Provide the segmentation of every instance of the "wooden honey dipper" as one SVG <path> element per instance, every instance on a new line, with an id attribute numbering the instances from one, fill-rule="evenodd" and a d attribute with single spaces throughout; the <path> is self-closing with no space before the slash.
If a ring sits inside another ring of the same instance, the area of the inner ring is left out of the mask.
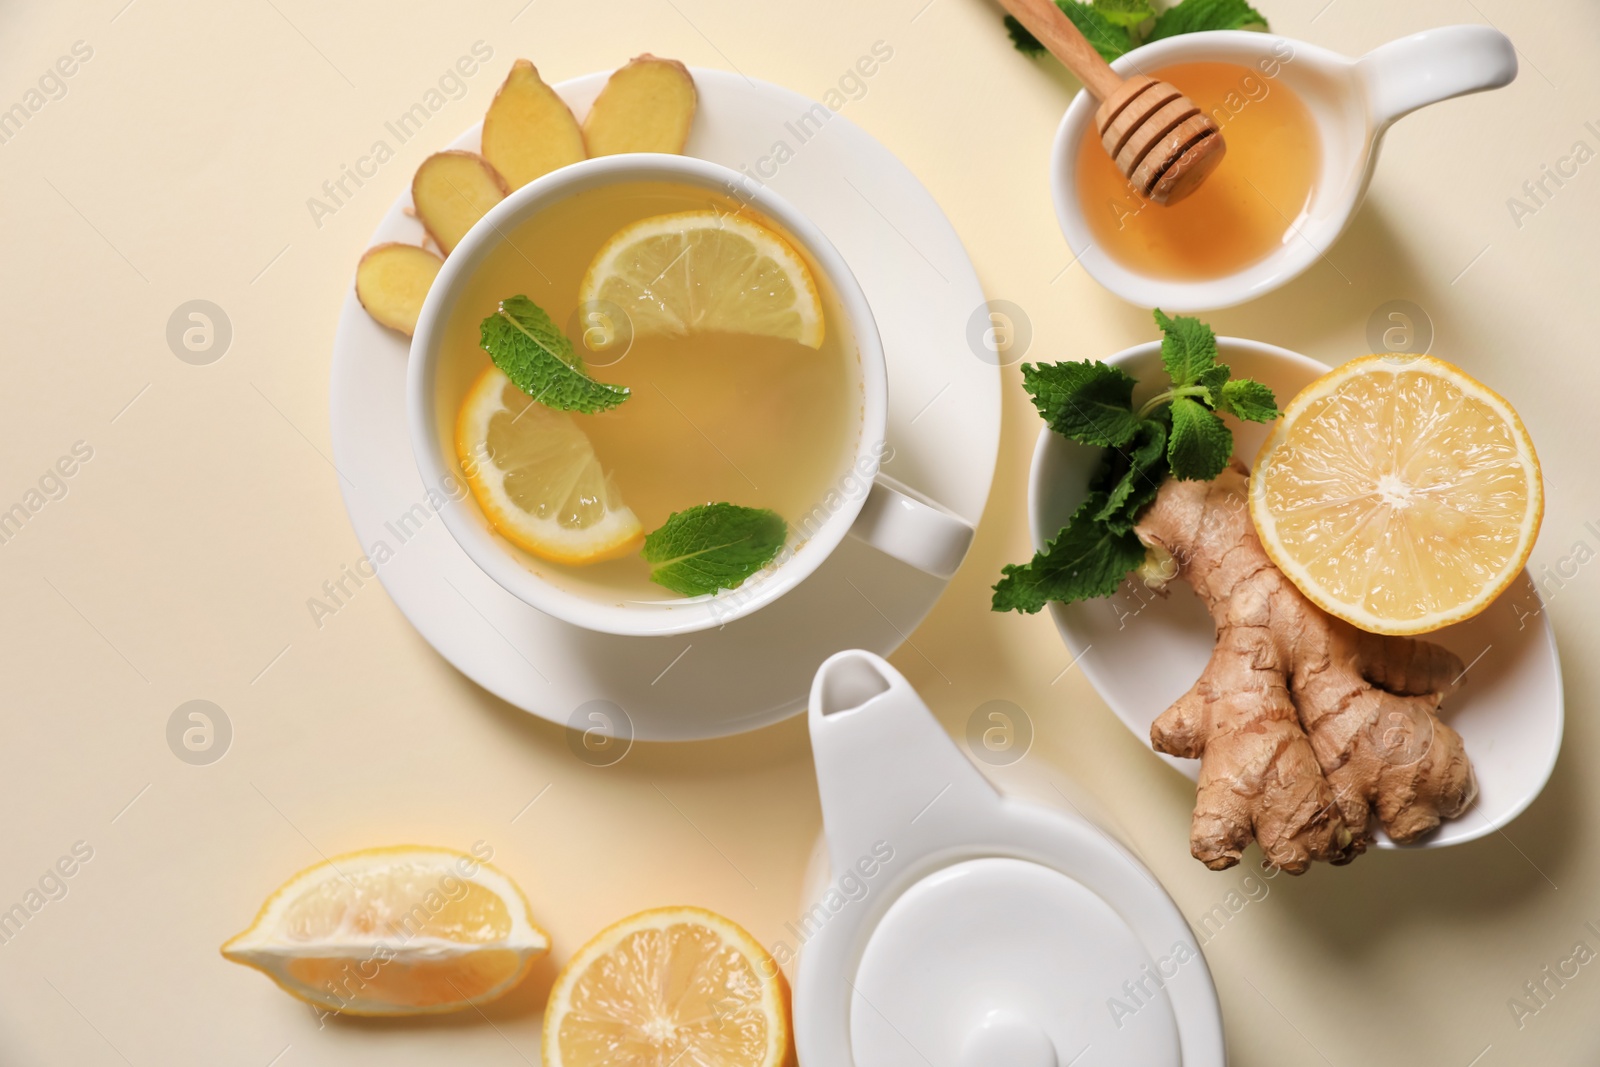
<path id="1" fill-rule="evenodd" d="M 1138 193 L 1160 205 L 1171 205 L 1191 195 L 1224 158 L 1226 145 L 1217 124 L 1171 84 L 1141 75 L 1123 80 L 1052 0 L 1000 0 L 1001 4 L 1083 83 L 1086 89 L 1101 102 L 1094 119 L 1104 147 Z"/>

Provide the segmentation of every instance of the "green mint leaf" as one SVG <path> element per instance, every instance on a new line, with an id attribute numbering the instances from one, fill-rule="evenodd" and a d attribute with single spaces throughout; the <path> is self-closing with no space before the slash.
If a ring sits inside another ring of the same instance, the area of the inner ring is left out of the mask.
<path id="1" fill-rule="evenodd" d="M 1135 48 L 1135 42 L 1127 29 L 1114 22 L 1097 9 L 1077 0 L 1056 0 L 1058 6 L 1108 63 Z"/>
<path id="2" fill-rule="evenodd" d="M 1159 15 L 1146 41 L 1152 41 L 1181 34 L 1212 30 L 1253 29 L 1267 30 L 1267 19 L 1243 0 L 1184 0 Z"/>
<path id="3" fill-rule="evenodd" d="M 786 522 L 773 511 L 714 502 L 673 513 L 661 527 L 646 536 L 641 554 L 651 566 L 651 580 L 686 597 L 715 593 L 720 589 L 733 589 L 771 562 L 783 547 L 788 534 Z"/>
<path id="4" fill-rule="evenodd" d="M 1161 358 L 1174 387 L 1182 388 L 1198 384 L 1209 385 L 1213 381 L 1219 386 L 1226 378 L 1227 372 L 1225 367 L 1219 380 L 1215 375 L 1218 349 L 1215 335 L 1209 326 L 1195 318 L 1186 316 L 1168 317 L 1159 308 L 1154 310 L 1154 319 L 1164 334 L 1161 346 Z"/>
<path id="5" fill-rule="evenodd" d="M 1015 48 L 1024 54 L 1030 56 L 1037 56 L 1042 54 L 1046 51 L 1044 45 L 1040 42 L 1014 16 L 1006 15 L 1004 19 L 1004 24 Z"/>
<path id="6" fill-rule="evenodd" d="M 1091 516 L 1105 505 L 1105 494 L 1094 493 L 1077 509 L 1067 527 L 1028 563 L 1004 566 L 1002 579 L 993 588 L 992 609 L 996 611 L 1018 611 L 1030 614 L 1038 612 L 1050 601 L 1069 602 L 1112 595 L 1126 575 L 1143 563 L 1146 548 L 1132 532 L 1114 533 Z"/>
<path id="7" fill-rule="evenodd" d="M 1133 441 L 1141 423 L 1132 411 L 1132 392 L 1137 381 L 1126 373 L 1103 363 L 1084 361 L 1023 366 L 1023 383 L 1041 416 L 1054 431 L 1080 443 L 1119 448 Z"/>
<path id="8" fill-rule="evenodd" d="M 1057 5 L 1108 63 L 1135 47 L 1135 42 L 1127 29 L 1113 21 L 1098 9 L 1078 0 L 1056 0 Z M 1012 17 L 1007 15 L 1005 24 L 1015 47 L 1029 56 L 1044 53 L 1044 47 L 1022 24 Z"/>
<path id="9" fill-rule="evenodd" d="M 1135 47 L 1135 41 L 1127 29 L 1114 22 L 1097 9 L 1077 0 L 1056 0 L 1058 6 L 1084 35 L 1102 57 L 1111 62 Z"/>
<path id="10" fill-rule="evenodd" d="M 1231 372 L 1230 368 L 1225 364 L 1217 364 L 1199 376 L 1196 384 L 1205 390 L 1203 398 L 1208 407 L 1216 408 L 1220 398 L 1222 391 L 1229 379 Z"/>
<path id="11" fill-rule="evenodd" d="M 1168 443 L 1168 458 L 1172 475 L 1183 480 L 1211 480 L 1221 473 L 1231 457 L 1233 445 L 1232 433 L 1218 416 L 1197 400 L 1189 397 L 1179 397 L 1171 402 L 1172 426 Z"/>
<path id="12" fill-rule="evenodd" d="M 525 393 L 548 408 L 591 414 L 613 408 L 629 398 L 628 388 L 596 381 L 585 373 L 569 339 L 546 313 L 524 295 L 504 299 L 495 313 L 481 321 L 480 342 L 498 368 Z"/>
<path id="13" fill-rule="evenodd" d="M 1269 422 L 1280 416 L 1272 390 L 1263 384 L 1252 379 L 1227 380 L 1221 387 L 1216 409 L 1246 421 Z"/>
<path id="14" fill-rule="evenodd" d="M 1093 8 L 1109 21 L 1121 27 L 1131 30 L 1154 16 L 1154 12 L 1147 0 L 1092 0 Z"/>
<path id="15" fill-rule="evenodd" d="M 1105 504 L 1091 516 L 1114 533 L 1125 533 L 1132 530 L 1139 513 L 1152 501 L 1167 475 L 1167 424 L 1159 418 L 1145 419 L 1132 445 L 1125 451 L 1108 449 L 1105 454 L 1109 469 L 1101 472 L 1109 476 L 1104 480 Z"/>

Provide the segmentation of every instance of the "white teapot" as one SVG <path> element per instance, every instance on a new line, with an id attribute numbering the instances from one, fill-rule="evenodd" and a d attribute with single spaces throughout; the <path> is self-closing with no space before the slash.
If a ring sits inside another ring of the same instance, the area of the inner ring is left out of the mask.
<path id="1" fill-rule="evenodd" d="M 809 714 L 833 883 L 806 918 L 795 991 L 795 1040 L 803 1067 L 1060 1067 L 1074 1064 L 1221 1066 L 1225 1061 L 1220 1011 L 1210 973 L 1188 923 L 1148 870 L 1102 831 L 1079 818 L 1000 795 L 954 744 L 904 677 L 878 655 L 848 650 L 826 660 L 813 683 Z"/>

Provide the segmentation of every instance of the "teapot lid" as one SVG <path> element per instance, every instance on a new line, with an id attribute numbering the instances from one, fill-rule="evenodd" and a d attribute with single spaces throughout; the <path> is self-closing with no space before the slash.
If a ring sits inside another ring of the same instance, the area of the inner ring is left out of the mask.
<path id="1" fill-rule="evenodd" d="M 824 663 L 813 689 L 810 716 L 831 869 L 838 878 L 803 946 L 795 991 L 796 1038 L 802 1062 L 845 1067 L 1059 1067 L 1088 1062 L 1192 1067 L 1224 1063 L 1220 1011 L 1207 966 L 1181 913 L 1142 864 L 1087 821 L 999 795 L 958 749 L 903 677 L 877 655 L 846 651 Z"/>
<path id="2" fill-rule="evenodd" d="M 981 857 L 944 866 L 902 892 L 870 932 L 852 986 L 850 1036 L 856 1067 L 1065 1067 L 1093 1048 L 1092 1062 L 1149 1065 L 1182 1063 L 1177 1023 L 1157 962 L 1113 906 L 1081 883 L 1053 867 L 1009 857 Z M 1181 964 L 1169 958 L 1167 978 L 1175 977 Z"/>

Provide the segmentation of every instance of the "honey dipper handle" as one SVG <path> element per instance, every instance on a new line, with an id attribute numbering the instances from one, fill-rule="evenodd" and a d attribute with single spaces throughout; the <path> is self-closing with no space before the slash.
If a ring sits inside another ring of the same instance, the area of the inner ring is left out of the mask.
<path id="1" fill-rule="evenodd" d="M 1011 14 L 1075 75 L 1092 94 L 1102 101 L 1109 99 L 1122 84 L 1123 78 L 1117 74 L 1052 0 L 1000 0 L 1002 6 Z"/>

